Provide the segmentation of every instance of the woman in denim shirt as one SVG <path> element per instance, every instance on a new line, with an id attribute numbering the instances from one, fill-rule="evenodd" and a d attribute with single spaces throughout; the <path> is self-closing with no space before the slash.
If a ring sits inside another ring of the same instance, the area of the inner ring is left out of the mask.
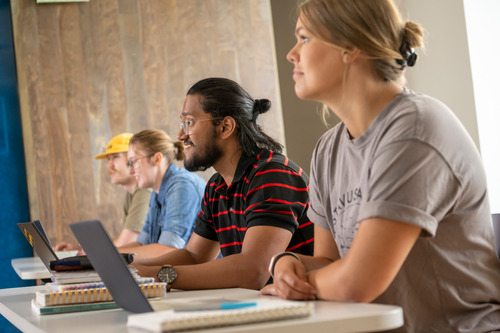
<path id="1" fill-rule="evenodd" d="M 153 190 L 149 204 L 149 211 L 143 228 L 136 241 L 120 247 L 121 252 L 134 253 L 139 256 L 146 257 L 155 257 L 177 248 L 183 248 L 193 231 L 195 219 L 198 213 L 206 182 L 199 176 L 177 166 L 174 161 L 182 161 L 184 157 L 183 151 L 184 147 L 183 143 L 179 141 L 175 142 L 162 130 L 151 129 L 136 133 L 130 140 L 128 155 L 128 165 L 130 173 L 134 176 L 140 188 L 149 188 Z"/>

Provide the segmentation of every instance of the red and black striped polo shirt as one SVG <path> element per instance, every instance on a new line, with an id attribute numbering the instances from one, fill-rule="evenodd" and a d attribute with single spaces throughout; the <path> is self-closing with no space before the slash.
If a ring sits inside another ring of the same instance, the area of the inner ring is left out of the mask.
<path id="1" fill-rule="evenodd" d="M 309 178 L 304 171 L 286 156 L 263 148 L 258 155 L 251 158 L 241 158 L 238 164 L 232 184 L 228 187 L 221 175 L 217 173 L 211 177 L 207 184 L 201 206 L 201 210 L 197 218 L 194 232 L 200 236 L 220 243 L 220 249 L 223 256 L 240 253 L 247 228 L 262 225 L 280 227 L 291 231 L 293 235 L 287 251 L 313 255 L 314 229 L 313 223 L 307 218 Z"/>

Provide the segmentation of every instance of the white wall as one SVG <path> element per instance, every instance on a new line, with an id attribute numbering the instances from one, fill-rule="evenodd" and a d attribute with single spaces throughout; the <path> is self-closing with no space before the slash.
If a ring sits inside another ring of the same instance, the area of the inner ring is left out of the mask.
<path id="1" fill-rule="evenodd" d="M 500 0 L 464 0 L 465 18 L 467 29 L 472 76 L 479 133 L 479 139 L 484 163 L 487 171 L 492 213 L 500 213 L 500 132 L 499 128 L 500 122 L 500 86 L 499 82 L 500 74 L 500 66 L 498 60 L 500 56 Z"/>
<path id="2" fill-rule="evenodd" d="M 425 30 L 425 50 L 417 50 L 419 58 L 416 65 L 406 71 L 407 85 L 410 89 L 428 94 L 440 100 L 449 106 L 462 122 L 478 147 L 479 143 L 473 89 L 463 5 L 462 0 L 400 0 L 400 5 L 404 18 L 414 21 L 422 25 Z"/>

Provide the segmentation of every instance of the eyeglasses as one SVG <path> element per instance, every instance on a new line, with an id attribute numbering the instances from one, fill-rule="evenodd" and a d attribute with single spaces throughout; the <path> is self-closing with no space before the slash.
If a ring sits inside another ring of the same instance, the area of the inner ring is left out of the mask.
<path id="1" fill-rule="evenodd" d="M 127 164 L 126 164 L 129 169 L 131 168 L 135 168 L 136 163 L 140 160 L 146 158 L 148 158 L 154 155 L 147 155 L 149 156 L 145 156 L 138 158 L 137 158 L 133 160 L 132 159 L 128 160 Z"/>
<path id="2" fill-rule="evenodd" d="M 190 128 L 192 128 L 195 124 L 197 122 L 208 121 L 212 120 L 216 120 L 221 119 L 220 117 L 218 118 L 213 118 L 196 120 L 192 118 L 185 118 L 180 120 L 180 129 L 182 129 L 186 136 L 190 134 Z"/>

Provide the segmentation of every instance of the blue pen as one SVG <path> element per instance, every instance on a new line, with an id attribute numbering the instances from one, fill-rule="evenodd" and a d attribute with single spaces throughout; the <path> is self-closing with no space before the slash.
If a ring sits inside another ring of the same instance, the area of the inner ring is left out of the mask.
<path id="1" fill-rule="evenodd" d="M 221 303 L 207 304 L 207 305 L 188 307 L 182 307 L 174 309 L 175 312 L 199 311 L 216 310 L 231 310 L 249 307 L 257 306 L 258 302 L 223 302 Z"/>
<path id="2" fill-rule="evenodd" d="M 225 302 L 220 304 L 220 309 L 223 310 L 227 310 L 243 308 L 248 307 L 257 306 L 257 302 Z"/>

